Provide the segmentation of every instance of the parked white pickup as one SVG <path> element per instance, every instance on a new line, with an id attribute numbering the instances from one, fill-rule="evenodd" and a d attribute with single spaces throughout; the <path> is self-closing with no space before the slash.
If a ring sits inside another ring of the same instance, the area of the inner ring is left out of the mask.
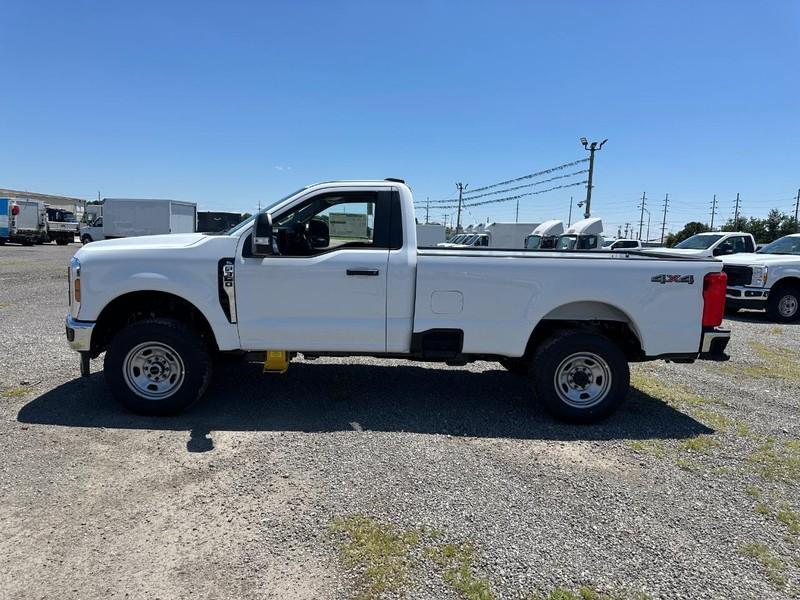
<path id="1" fill-rule="evenodd" d="M 732 312 L 742 308 L 765 309 L 772 320 L 778 322 L 792 322 L 800 319 L 800 234 L 793 234 L 781 238 L 764 247 L 756 253 L 738 254 L 723 257 L 724 270 L 728 276 L 727 305 Z"/>
<path id="2" fill-rule="evenodd" d="M 105 353 L 105 377 L 114 395 L 133 411 L 154 414 L 176 413 L 202 395 L 208 383 L 213 352 L 268 352 L 268 366 L 282 370 L 282 360 L 300 352 L 308 359 L 325 355 L 360 355 L 463 363 L 476 360 L 495 360 L 512 372 L 529 376 L 536 395 L 556 416 L 573 421 L 591 421 L 607 416 L 625 399 L 629 385 L 628 362 L 663 359 L 691 362 L 699 358 L 724 360 L 729 331 L 719 328 L 724 310 L 725 278 L 718 261 L 670 258 L 631 253 L 536 250 L 503 251 L 477 248 L 417 249 L 412 194 L 399 180 L 326 182 L 297 191 L 222 235 L 180 234 L 111 240 L 83 246 L 70 265 L 70 306 L 66 324 L 70 346 L 82 353 L 82 372 L 87 373 L 88 357 Z M 367 227 L 356 235 L 332 236 L 328 224 L 331 213 L 365 214 Z"/>

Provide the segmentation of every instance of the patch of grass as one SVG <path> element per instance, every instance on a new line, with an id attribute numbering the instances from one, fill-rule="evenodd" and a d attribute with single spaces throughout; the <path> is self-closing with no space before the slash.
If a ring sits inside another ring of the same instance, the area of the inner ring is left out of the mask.
<path id="1" fill-rule="evenodd" d="M 666 446 L 664 442 L 660 440 L 628 440 L 626 443 L 630 448 L 639 453 L 652 455 L 657 458 L 664 458 L 666 455 Z"/>
<path id="2" fill-rule="evenodd" d="M 771 510 L 768 504 L 764 502 L 758 501 L 755 506 L 755 512 L 762 515 L 766 515 L 770 514 Z"/>
<path id="3" fill-rule="evenodd" d="M 668 384 L 661 381 L 649 375 L 642 373 L 633 373 L 631 377 L 631 385 L 642 393 L 661 400 L 670 405 L 677 406 L 724 405 L 719 399 L 697 395 L 683 387 L 672 383 Z"/>
<path id="4" fill-rule="evenodd" d="M 779 444 L 771 437 L 767 437 L 752 455 L 748 456 L 749 461 L 757 466 L 762 477 L 771 480 L 796 481 L 800 479 L 800 442 L 792 439 Z"/>
<path id="5" fill-rule="evenodd" d="M 681 441 L 678 445 L 679 450 L 680 450 L 692 453 L 706 453 L 720 445 L 716 439 L 709 435 L 700 435 Z"/>
<path id="6" fill-rule="evenodd" d="M 787 527 L 790 534 L 795 535 L 800 535 L 800 515 L 788 506 L 784 505 L 776 512 L 776 519 Z"/>
<path id="7" fill-rule="evenodd" d="M 417 530 L 404 531 L 362 515 L 335 518 L 330 527 L 333 534 L 338 537 L 340 544 L 340 559 L 344 565 L 357 573 L 357 585 L 355 597 L 364 600 L 371 600 L 389 593 L 404 594 L 411 584 L 411 573 L 414 567 L 413 550 L 420 540 L 421 534 Z"/>
<path id="8" fill-rule="evenodd" d="M 785 578 L 786 565 L 781 559 L 770 551 L 769 547 L 762 543 L 753 542 L 742 546 L 741 553 L 745 556 L 755 559 L 765 570 L 768 578 L 777 588 L 782 589 L 786 587 L 786 576 Z"/>
<path id="9" fill-rule="evenodd" d="M 7 388 L 0 390 L 0 396 L 11 399 L 15 398 L 19 398 L 23 397 L 29 393 L 29 388 L 23 387 L 13 387 L 11 388 Z"/>
<path id="10" fill-rule="evenodd" d="M 642 593 L 632 593 L 628 592 L 614 593 L 601 593 L 587 586 L 583 586 L 576 592 L 563 588 L 556 588 L 551 591 L 545 596 L 534 594 L 528 597 L 528 600 L 651 600 L 649 595 Z"/>
<path id="11" fill-rule="evenodd" d="M 756 486 L 749 485 L 751 486 L 747 486 L 746 491 L 747 494 L 754 498 L 760 498 L 762 494 L 762 493 L 761 489 Z"/>
<path id="12" fill-rule="evenodd" d="M 729 431 L 734 424 L 734 420 L 717 412 L 701 408 L 697 408 L 692 411 L 693 416 L 699 418 L 705 425 L 718 431 L 725 432 Z"/>
<path id="13" fill-rule="evenodd" d="M 695 473 L 702 471 L 702 465 L 698 462 L 694 460 L 684 457 L 678 457 L 676 460 L 676 465 L 683 470 Z"/>
<path id="14" fill-rule="evenodd" d="M 455 544 L 449 543 L 428 548 L 426 554 L 436 565 L 442 569 L 442 577 L 446 584 L 469 600 L 494 600 L 495 596 L 491 590 L 488 579 L 475 575 L 474 565 L 475 547 L 469 543 Z"/>
<path id="15" fill-rule="evenodd" d="M 786 348 L 774 347 L 758 342 L 749 342 L 748 345 L 760 362 L 757 366 L 737 366 L 737 370 L 742 374 L 755 378 L 770 377 L 795 382 L 800 382 L 800 353 Z"/>
<path id="16" fill-rule="evenodd" d="M 769 333 L 774 334 L 778 334 L 782 333 L 783 329 L 781 327 L 777 326 L 774 326 L 769 329 Z"/>

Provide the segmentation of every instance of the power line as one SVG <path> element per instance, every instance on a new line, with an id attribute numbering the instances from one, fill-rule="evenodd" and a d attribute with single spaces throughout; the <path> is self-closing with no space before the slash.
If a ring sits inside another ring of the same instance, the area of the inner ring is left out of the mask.
<path id="1" fill-rule="evenodd" d="M 557 176 L 531 183 L 504 189 L 488 192 L 481 194 L 475 195 L 474 191 L 464 196 L 464 199 L 469 201 L 486 196 L 505 193 L 525 188 L 539 185 L 561 179 L 569 178 L 579 174 L 588 173 L 588 169 L 583 169 L 566 174 Z"/>
<path id="2" fill-rule="evenodd" d="M 589 161 L 589 158 L 585 158 L 560 165 L 547 169 L 526 175 L 501 182 L 478 188 L 473 189 L 473 193 L 482 192 L 486 190 L 491 189 L 524 180 L 549 174 L 553 172 L 574 166 Z M 441 200 L 433 202 L 443 202 Z"/>
<path id="3" fill-rule="evenodd" d="M 588 181 L 582 181 L 556 186 L 542 190 L 496 199 L 489 200 L 467 204 L 463 204 L 462 208 L 472 207 L 509 201 L 528 196 L 537 195 L 556 190 L 582 185 Z M 453 205 L 451 206 L 438 206 L 437 208 L 443 209 L 450 208 L 457 208 L 459 205 Z"/>

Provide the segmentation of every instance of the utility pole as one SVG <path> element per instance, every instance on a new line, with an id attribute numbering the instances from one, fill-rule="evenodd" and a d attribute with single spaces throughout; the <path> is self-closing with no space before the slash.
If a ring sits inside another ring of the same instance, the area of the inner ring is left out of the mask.
<path id="1" fill-rule="evenodd" d="M 711 214 L 711 218 L 710 227 L 711 231 L 714 231 L 714 222 L 716 211 L 717 203 L 716 198 L 716 194 L 713 195 Z"/>
<path id="2" fill-rule="evenodd" d="M 738 192 L 737 194 L 735 204 L 734 230 L 734 231 L 738 230 L 738 223 L 740 204 L 740 196 Z"/>
<path id="3" fill-rule="evenodd" d="M 800 233 L 800 223 L 798 223 L 798 216 L 800 209 L 800 190 L 799 188 L 796 199 L 795 212 L 795 231 Z"/>
<path id="4" fill-rule="evenodd" d="M 571 218 L 573 202 L 573 198 L 574 197 L 570 196 L 569 211 L 568 223 L 567 227 L 569 227 L 571 224 Z"/>
<path id="5" fill-rule="evenodd" d="M 519 209 L 519 199 L 517 199 L 516 204 L 516 210 L 515 223 L 518 223 Z"/>
<path id="6" fill-rule="evenodd" d="M 627 239 L 629 236 L 629 234 L 630 222 L 626 222 L 625 227 L 625 233 L 624 237 Z"/>
<path id="7" fill-rule="evenodd" d="M 589 165 L 589 169 L 587 185 L 587 192 L 586 196 L 584 218 L 588 218 L 591 216 L 590 209 L 591 197 L 593 185 L 594 156 L 596 151 L 601 150 L 603 146 L 608 140 L 606 139 L 599 143 L 593 141 L 590 145 L 586 138 L 583 136 L 580 140 L 585 150 L 590 151 Z"/>
<path id="8" fill-rule="evenodd" d="M 461 233 L 461 220 L 462 200 L 463 192 L 466 188 L 468 184 L 464 184 L 459 181 L 456 185 L 459 191 L 458 208 L 456 229 L 456 233 Z"/>
<path id="9" fill-rule="evenodd" d="M 641 203 L 641 212 L 639 228 L 638 239 L 641 240 L 642 238 L 642 232 L 644 221 L 644 217 L 646 198 L 646 192 L 643 192 Z"/>
<path id="10" fill-rule="evenodd" d="M 428 224 L 429 222 L 429 213 L 430 203 L 429 196 L 427 196 L 426 199 L 426 214 L 425 223 Z"/>
<path id="11" fill-rule="evenodd" d="M 660 242 L 663 247 L 664 242 L 664 238 L 666 226 L 666 221 L 668 202 L 669 202 L 668 193 L 666 193 L 664 201 L 664 206 L 662 223 L 661 234 L 661 240 Z"/>

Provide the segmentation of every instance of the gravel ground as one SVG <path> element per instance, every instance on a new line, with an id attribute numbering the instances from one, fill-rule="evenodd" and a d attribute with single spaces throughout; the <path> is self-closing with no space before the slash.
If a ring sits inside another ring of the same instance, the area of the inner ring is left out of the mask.
<path id="1" fill-rule="evenodd" d="M 0 247 L 0 456 L 0 598 L 349 598 L 363 588 L 358 566 L 342 561 L 346 533 L 331 531 L 334 518 L 364 515 L 385 531 L 425 531 L 408 554 L 408 576 L 399 593 L 414 598 L 459 598 L 452 581 L 421 549 L 446 542 L 473 546 L 466 571 L 496 598 L 511 598 L 586 585 L 598 590 L 642 592 L 654 598 L 786 598 L 800 594 L 800 371 L 800 325 L 772 326 L 761 313 L 748 312 L 727 323 L 734 329 L 730 363 L 683 365 L 655 363 L 634 367 L 635 390 L 620 413 L 598 426 L 562 426 L 529 400 L 525 381 L 485 362 L 459 368 L 367 359 L 298 360 L 284 376 L 262 376 L 257 365 L 222 363 L 206 398 L 180 418 L 158 419 L 128 415 L 111 400 L 102 380 L 102 361 L 93 361 L 91 378 L 78 379 L 78 357 L 67 348 L 62 331 L 67 299 L 64 269 L 76 246 Z"/>

